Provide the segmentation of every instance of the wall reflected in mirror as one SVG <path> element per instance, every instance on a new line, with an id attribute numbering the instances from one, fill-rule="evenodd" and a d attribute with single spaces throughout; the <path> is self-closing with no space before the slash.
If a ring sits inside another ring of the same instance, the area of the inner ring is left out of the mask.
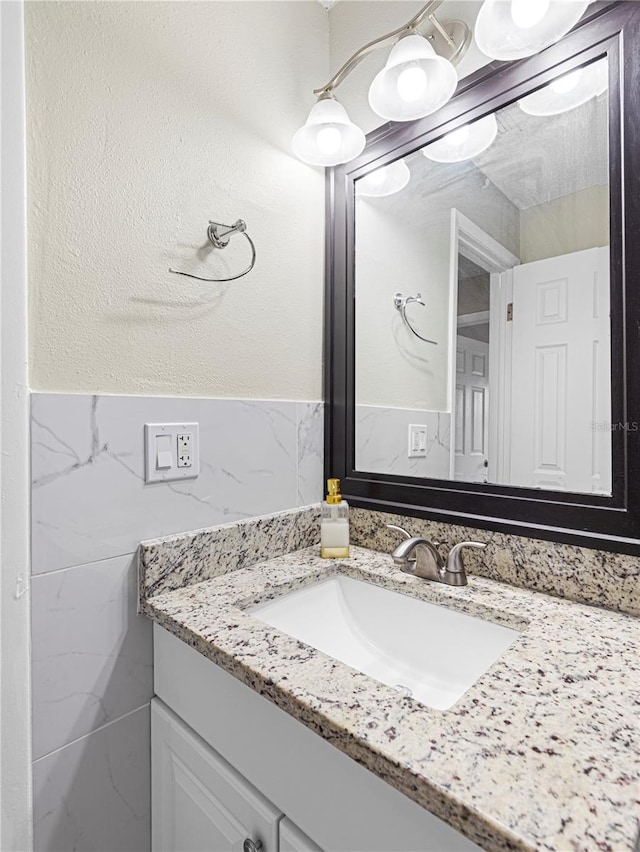
<path id="1" fill-rule="evenodd" d="M 355 250 L 355 432 L 356 470 L 374 473 L 509 485 L 605 495 L 611 494 L 611 406 L 609 286 L 609 194 L 607 61 L 603 59 L 562 76 L 524 98 L 356 181 Z"/>

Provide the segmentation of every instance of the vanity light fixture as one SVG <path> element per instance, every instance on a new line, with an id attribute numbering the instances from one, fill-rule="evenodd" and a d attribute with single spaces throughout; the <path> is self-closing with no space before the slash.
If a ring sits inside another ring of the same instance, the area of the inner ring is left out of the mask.
<path id="1" fill-rule="evenodd" d="M 363 150 L 365 143 L 364 133 L 349 120 L 347 113 L 335 98 L 334 91 L 364 57 L 380 48 L 393 46 L 385 67 L 374 79 L 369 92 L 369 102 L 375 113 L 388 120 L 408 121 L 430 114 L 448 101 L 455 91 L 458 79 L 454 66 L 465 54 L 471 42 L 472 34 L 466 24 L 460 21 L 439 22 L 434 13 L 444 0 L 429 0 L 406 24 L 373 40 L 358 50 L 337 72 L 326 85 L 313 91 L 318 100 L 312 108 L 306 123 L 293 137 L 293 150 L 298 158 L 312 165 L 332 166 L 347 162 L 355 157 Z"/>
<path id="2" fill-rule="evenodd" d="M 455 68 L 450 61 L 438 55 L 428 40 L 416 33 L 404 37 L 392 48 L 385 66 L 375 77 L 369 89 L 369 105 L 376 114 L 385 119 L 396 121 L 407 121 L 425 117 L 438 109 L 450 99 L 456 89 L 458 78 Z"/>
<path id="3" fill-rule="evenodd" d="M 322 94 L 311 110 L 304 126 L 297 131 L 292 142 L 293 151 L 299 159 L 312 165 L 331 166 L 347 162 L 360 154 L 365 145 L 365 135 L 359 127 L 351 122 L 345 109 L 330 92 Z"/>
<path id="4" fill-rule="evenodd" d="M 597 61 L 588 66 L 576 69 L 561 76 L 543 88 L 520 100 L 518 104 L 525 113 L 535 116 L 545 116 L 556 115 L 573 109 L 600 95 L 608 89 L 608 67 L 605 61 Z"/>
<path id="5" fill-rule="evenodd" d="M 471 29 L 462 21 L 439 21 L 435 13 L 445 0 L 429 0 L 406 24 L 369 42 L 350 57 L 325 86 L 314 90 L 317 100 L 305 124 L 293 137 L 293 150 L 298 158 L 312 165 L 333 166 L 345 163 L 359 155 L 365 146 L 364 132 L 350 121 L 345 109 L 335 98 L 334 91 L 365 56 L 380 48 L 392 46 L 386 65 L 375 77 L 369 89 L 369 103 L 372 110 L 383 119 L 402 122 L 425 117 L 443 106 L 454 94 L 458 80 L 455 66 L 467 52 L 472 39 Z M 492 59 L 510 61 L 533 55 L 557 41 L 575 25 L 593 0 L 484 0 L 475 24 L 475 39 L 480 50 Z M 455 159 L 468 159 L 483 149 L 478 150 Z M 464 134 L 458 135 L 458 144 Z"/>
<path id="6" fill-rule="evenodd" d="M 479 120 L 461 127 L 451 132 L 441 139 L 423 148 L 422 152 L 424 156 L 436 162 L 445 163 L 459 162 L 473 158 L 489 147 L 495 139 L 497 134 L 497 123 L 494 113 Z"/>
<path id="7" fill-rule="evenodd" d="M 392 195 L 403 189 L 408 183 L 410 179 L 410 172 L 404 160 L 397 160 L 366 175 L 356 182 L 356 191 L 358 196 L 371 197 L 380 197 Z"/>
<path id="8" fill-rule="evenodd" d="M 485 0 L 479 12 L 475 27 L 475 40 L 480 50 L 491 58 L 505 61 L 518 59 L 533 55 L 554 43 L 566 34 L 578 21 L 592 0 Z"/>

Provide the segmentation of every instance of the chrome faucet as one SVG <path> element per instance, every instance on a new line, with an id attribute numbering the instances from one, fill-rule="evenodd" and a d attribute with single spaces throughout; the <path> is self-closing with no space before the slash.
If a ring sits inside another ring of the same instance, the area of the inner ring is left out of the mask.
<path id="1" fill-rule="evenodd" d="M 389 523 L 388 528 L 399 532 L 405 536 L 405 540 L 393 551 L 392 558 L 395 565 L 405 572 L 422 578 L 451 585 L 460 586 L 468 583 L 463 561 L 462 550 L 467 547 L 482 549 L 486 547 L 485 543 L 469 541 L 460 543 L 452 547 L 445 561 L 437 548 L 437 544 L 421 537 L 412 537 L 407 531 L 400 527 Z"/>

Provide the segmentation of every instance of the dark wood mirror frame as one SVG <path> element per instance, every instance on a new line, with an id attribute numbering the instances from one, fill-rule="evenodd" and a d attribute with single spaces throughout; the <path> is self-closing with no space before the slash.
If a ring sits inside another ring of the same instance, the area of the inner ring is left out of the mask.
<path id="1" fill-rule="evenodd" d="M 429 519 L 632 554 L 640 554 L 640 2 L 594 3 L 578 26 L 558 43 L 531 58 L 511 63 L 492 63 L 462 81 L 454 98 L 434 115 L 408 124 L 387 123 L 369 135 L 365 149 L 357 159 L 327 172 L 327 251 L 325 396 L 325 475 L 341 478 L 343 495 L 354 506 L 421 517 Z M 622 424 L 612 432 L 612 497 L 555 492 L 526 488 L 367 473 L 355 469 L 355 330 L 354 181 L 368 172 L 415 151 L 463 124 L 509 104 L 558 75 L 605 55 L 609 58 L 610 223 L 612 386 L 612 424 Z"/>

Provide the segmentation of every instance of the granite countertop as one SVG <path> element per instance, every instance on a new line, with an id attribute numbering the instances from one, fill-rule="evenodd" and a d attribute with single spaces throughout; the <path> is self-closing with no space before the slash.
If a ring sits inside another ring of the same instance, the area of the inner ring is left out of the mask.
<path id="1" fill-rule="evenodd" d="M 487 850 L 635 850 L 640 828 L 640 619 L 552 597 L 473 576 L 466 587 L 455 588 L 414 578 L 395 569 L 388 555 L 353 546 L 349 560 L 324 561 L 313 546 L 207 580 L 141 599 L 141 611 L 379 776 Z M 509 649 L 450 709 L 438 712 L 254 619 L 245 609 L 339 572 L 524 631 Z"/>

